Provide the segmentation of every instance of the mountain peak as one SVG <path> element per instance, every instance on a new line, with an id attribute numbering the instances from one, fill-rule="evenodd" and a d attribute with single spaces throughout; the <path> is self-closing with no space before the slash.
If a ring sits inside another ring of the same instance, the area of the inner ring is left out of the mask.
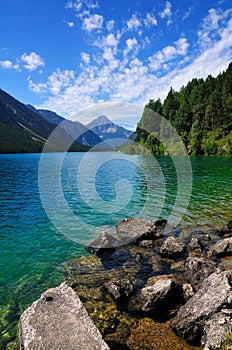
<path id="1" fill-rule="evenodd" d="M 104 115 L 101 115 L 95 119 L 88 124 L 87 125 L 88 128 L 91 129 L 95 127 L 98 127 L 104 125 L 113 124 L 113 123 L 108 117 Z"/>

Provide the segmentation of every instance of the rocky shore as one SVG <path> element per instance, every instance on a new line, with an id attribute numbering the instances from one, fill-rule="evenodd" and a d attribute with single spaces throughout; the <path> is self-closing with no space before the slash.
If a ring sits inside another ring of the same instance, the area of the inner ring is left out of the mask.
<path id="1" fill-rule="evenodd" d="M 20 337 L 21 349 L 51 349 L 57 350 L 65 348 L 52 344 L 69 344 L 67 349 L 94 349 L 173 350 L 188 350 L 199 349 L 208 350 L 232 348 L 232 224 L 231 220 L 225 227 L 177 228 L 167 227 L 165 220 L 149 221 L 138 219 L 127 219 L 117 225 L 117 235 L 112 235 L 104 231 L 87 249 L 92 254 L 88 257 L 83 257 L 67 263 L 67 283 L 46 292 L 39 300 L 23 313 L 20 320 Z M 33 345 L 47 335 L 50 341 L 41 347 Z M 60 332 L 56 331 L 60 324 Z"/>

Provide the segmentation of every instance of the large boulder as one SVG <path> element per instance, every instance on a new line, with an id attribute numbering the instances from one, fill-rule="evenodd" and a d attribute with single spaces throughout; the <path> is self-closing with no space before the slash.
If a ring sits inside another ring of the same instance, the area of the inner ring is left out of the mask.
<path id="1" fill-rule="evenodd" d="M 117 233 L 117 237 L 122 241 L 126 243 L 134 241 L 150 240 L 154 240 L 162 237 L 163 235 L 163 231 L 166 224 L 166 220 L 160 220 L 154 221 L 135 218 L 131 218 L 123 220 L 116 225 Z"/>
<path id="2" fill-rule="evenodd" d="M 59 287 L 50 289 L 41 295 L 41 298 L 33 303 L 21 316 L 19 325 L 20 333 L 20 350 L 56 350 L 60 349 L 76 350 L 77 348 L 80 350 L 109 350 L 108 345 L 104 342 L 100 333 L 88 315 L 86 310 L 74 290 L 63 282 Z"/>
<path id="3" fill-rule="evenodd" d="M 197 291 L 200 287 L 202 283 L 205 279 L 206 278 L 215 271 L 216 267 L 214 262 L 207 259 L 202 258 L 198 257 L 190 257 L 186 259 L 185 264 L 185 272 L 186 278 L 190 283 L 195 291 Z"/>
<path id="4" fill-rule="evenodd" d="M 204 329 L 204 333 L 202 338 L 202 342 L 201 342 L 204 346 L 203 350 L 216 350 L 221 349 L 220 344 L 225 341 L 226 337 L 227 334 L 232 331 L 232 311 L 228 314 L 222 310 L 222 311 L 215 314 L 210 317 L 205 323 Z"/>
<path id="5" fill-rule="evenodd" d="M 232 237 L 228 238 L 227 238 L 220 240 L 215 244 L 211 247 L 211 253 L 216 256 L 221 257 L 229 255 L 232 255 Z"/>
<path id="6" fill-rule="evenodd" d="M 217 313 L 226 309 L 231 309 L 232 305 L 232 271 L 216 271 L 204 280 L 201 287 L 185 305 L 181 307 L 175 319 L 172 323 L 171 326 L 177 335 L 184 338 L 188 341 L 194 343 L 200 343 L 207 321 Z"/>
<path id="7" fill-rule="evenodd" d="M 174 237 L 171 236 L 167 238 L 160 248 L 160 255 L 164 257 L 173 258 L 180 256 L 184 254 L 186 248 L 184 243 L 178 239 Z"/>
<path id="8" fill-rule="evenodd" d="M 155 312 L 166 311 L 174 307 L 179 302 L 182 295 L 182 287 L 173 280 L 169 279 L 159 279 L 154 285 L 143 288 L 138 294 L 132 297 L 129 303 L 128 307 L 129 311 L 134 311 L 147 312 L 145 313 L 151 312 Z"/>

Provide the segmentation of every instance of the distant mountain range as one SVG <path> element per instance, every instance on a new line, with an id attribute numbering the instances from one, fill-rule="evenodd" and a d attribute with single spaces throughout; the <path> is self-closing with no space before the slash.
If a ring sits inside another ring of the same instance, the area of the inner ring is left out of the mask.
<path id="1" fill-rule="evenodd" d="M 112 146 L 118 146 L 123 144 L 128 141 L 128 140 L 133 133 L 133 132 L 126 129 L 119 125 L 115 124 L 105 116 L 101 115 L 88 124 L 87 125 L 88 129 L 92 130 L 93 132 L 99 136 L 102 141 L 105 141 Z"/>
<path id="2" fill-rule="evenodd" d="M 106 116 L 101 116 L 86 126 L 79 122 L 74 122 L 64 118 L 49 110 L 36 110 L 33 106 L 23 104 L 7 93 L 0 89 L 0 153 L 31 153 L 42 152 L 45 143 L 49 146 L 48 151 L 66 151 L 67 145 L 71 144 L 69 151 L 86 151 L 95 146 L 99 146 L 104 149 L 111 148 L 115 145 L 118 145 L 118 142 L 113 143 L 112 139 L 120 138 L 126 141 L 132 132 L 125 129 L 113 123 Z M 54 130 L 59 141 L 55 144 L 47 141 Z M 62 127 L 57 128 L 58 124 Z"/>

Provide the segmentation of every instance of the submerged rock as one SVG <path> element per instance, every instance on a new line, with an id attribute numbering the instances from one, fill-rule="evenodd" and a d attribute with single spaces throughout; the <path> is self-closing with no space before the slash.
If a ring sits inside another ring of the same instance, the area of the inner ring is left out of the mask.
<path id="1" fill-rule="evenodd" d="M 217 271 L 204 280 L 201 287 L 185 305 L 181 307 L 175 319 L 171 325 L 176 334 L 184 338 L 188 341 L 194 343 L 200 343 L 208 320 L 217 313 L 225 309 L 232 309 L 232 271 Z"/>
<path id="2" fill-rule="evenodd" d="M 160 255 L 164 257 L 173 258 L 177 257 L 184 254 L 186 248 L 184 243 L 178 239 L 174 237 L 170 236 L 172 237 L 168 237 L 165 242 L 164 242 L 160 248 Z"/>
<path id="3" fill-rule="evenodd" d="M 33 303 L 21 316 L 19 325 L 20 331 L 20 349 L 23 350 L 56 350 L 60 349 L 76 350 L 77 348 L 80 350 L 109 350 L 108 345 L 104 342 L 100 333 L 93 323 L 79 298 L 73 289 L 69 287 L 66 283 L 62 283 L 59 287 L 50 289 L 41 295 L 41 298 Z"/>

